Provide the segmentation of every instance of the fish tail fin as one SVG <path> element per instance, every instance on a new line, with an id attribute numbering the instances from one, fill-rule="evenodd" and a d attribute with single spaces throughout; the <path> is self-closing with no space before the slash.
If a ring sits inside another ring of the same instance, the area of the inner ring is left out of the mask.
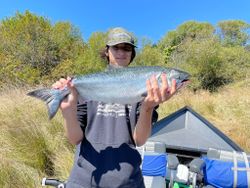
<path id="1" fill-rule="evenodd" d="M 29 96 L 37 98 L 45 102 L 47 106 L 49 119 L 52 119 L 55 115 L 57 112 L 62 101 L 67 94 L 63 95 L 63 92 L 59 90 L 51 89 L 37 89 L 39 90 L 35 90 L 28 93 L 26 94 Z"/>

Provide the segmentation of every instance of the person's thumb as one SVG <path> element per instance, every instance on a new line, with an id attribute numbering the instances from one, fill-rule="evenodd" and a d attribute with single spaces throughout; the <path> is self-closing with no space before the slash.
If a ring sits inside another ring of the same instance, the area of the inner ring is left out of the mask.
<path id="1" fill-rule="evenodd" d="M 68 77 L 67 80 L 67 87 L 70 89 L 71 93 L 72 96 L 74 100 L 76 100 L 78 96 L 78 93 L 75 87 L 74 88 L 74 84 L 72 82 L 72 78 Z"/>

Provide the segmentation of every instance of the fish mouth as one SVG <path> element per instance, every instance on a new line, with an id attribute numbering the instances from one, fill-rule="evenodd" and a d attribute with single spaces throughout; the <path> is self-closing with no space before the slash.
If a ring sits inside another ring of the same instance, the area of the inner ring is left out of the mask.
<path id="1" fill-rule="evenodd" d="M 185 79 L 181 82 L 183 83 L 187 83 L 191 81 L 189 79 Z"/>
<path id="2" fill-rule="evenodd" d="M 178 90 L 183 87 L 184 87 L 190 82 L 192 82 L 188 79 L 184 79 L 176 89 Z"/>

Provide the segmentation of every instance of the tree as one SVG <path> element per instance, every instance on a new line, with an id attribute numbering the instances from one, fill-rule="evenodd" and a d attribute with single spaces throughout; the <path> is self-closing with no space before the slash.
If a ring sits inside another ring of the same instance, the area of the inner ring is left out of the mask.
<path id="1" fill-rule="evenodd" d="M 179 51 L 174 52 L 171 56 L 169 64 L 170 65 L 183 69 L 189 72 L 192 76 L 192 81 L 190 85 L 194 90 L 201 89 L 205 89 L 211 91 L 216 91 L 218 88 L 231 81 L 231 77 L 226 73 L 225 68 L 225 62 L 221 56 L 221 46 L 219 42 L 215 37 L 210 39 L 199 40 L 191 41 L 187 42 L 179 47 Z"/>
<path id="2" fill-rule="evenodd" d="M 159 47 L 174 46 L 178 45 L 184 41 L 187 40 L 191 39 L 210 38 L 213 34 L 215 29 L 214 28 L 211 24 L 204 22 L 198 23 L 200 22 L 192 21 L 188 21 L 179 26 L 176 30 L 168 32 L 160 41 L 159 43 Z"/>
<path id="3" fill-rule="evenodd" d="M 51 27 L 49 21 L 41 17 L 36 16 L 27 11 L 24 14 L 16 13 L 15 17 L 8 18 L 2 21 L 0 31 L 0 51 L 6 56 L 12 57 L 15 60 L 19 61 L 24 64 L 41 70 L 41 75 L 47 74 L 50 69 L 58 63 L 58 59 L 57 54 L 58 49 L 54 41 L 50 39 Z"/>
<path id="4" fill-rule="evenodd" d="M 74 27 L 73 25 L 68 22 L 57 22 L 52 28 L 51 38 L 56 44 L 58 48 L 58 57 L 61 59 L 58 61 L 64 60 L 73 59 L 75 58 L 82 53 L 83 53 L 85 45 L 82 38 L 81 34 L 78 28 Z"/>
<path id="5" fill-rule="evenodd" d="M 228 21 L 222 21 L 218 23 L 218 25 L 219 29 L 218 34 L 221 40 L 224 45 L 234 46 L 236 45 L 245 46 L 247 43 L 249 39 L 249 35 L 246 31 L 250 28 L 250 24 L 240 20 L 230 20 Z"/>
<path id="6" fill-rule="evenodd" d="M 103 46 L 105 46 L 105 41 L 104 41 L 106 34 L 106 33 L 99 32 L 96 32 L 92 33 L 84 47 L 84 51 L 78 55 L 75 56 L 74 60 L 66 60 L 62 62 L 56 67 L 54 68 L 52 72 L 51 77 L 55 79 L 59 77 L 63 77 L 67 76 L 83 74 L 90 73 L 102 70 L 106 65 L 106 63 L 101 59 L 100 54 L 101 51 Z"/>
<path id="7" fill-rule="evenodd" d="M 3 20 L 0 25 L 0 53 L 4 60 L 5 61 L 0 62 L 0 66 L 4 66 L 6 70 L 10 71 L 8 75 L 14 82 L 21 79 L 24 82 L 30 83 L 32 77 L 35 83 L 41 79 L 50 77 L 52 70 L 61 63 L 67 60 L 74 61 L 84 50 L 84 44 L 79 31 L 69 23 L 58 22 L 54 27 L 46 18 L 32 14 L 28 10 L 24 14 L 18 13 L 14 16 Z M 37 79 L 33 77 L 37 75 Z M 14 75 L 10 72 L 15 72 Z"/>
<path id="8" fill-rule="evenodd" d="M 226 76 L 231 78 L 232 81 L 241 81 L 250 78 L 250 53 L 248 50 L 241 46 L 225 46 L 221 48 L 220 55 L 223 61 L 225 66 L 223 68 Z"/>
<path id="9" fill-rule="evenodd" d="M 167 63 L 172 53 L 173 52 L 181 45 L 187 41 L 189 42 L 193 40 L 200 40 L 207 39 L 213 37 L 213 34 L 215 30 L 213 26 L 211 24 L 204 22 L 198 23 L 200 22 L 192 21 L 188 21 L 179 26 L 176 30 L 168 32 L 160 41 L 158 45 L 159 48 L 163 54 L 165 58 L 165 62 Z"/>
<path id="10" fill-rule="evenodd" d="M 158 65 L 163 65 L 164 63 L 164 58 L 161 53 L 159 49 L 156 47 L 152 46 L 148 44 L 149 45 L 145 45 L 142 49 L 137 55 L 134 61 L 136 65 L 140 65 L 145 66 L 145 65 L 149 66 Z"/>

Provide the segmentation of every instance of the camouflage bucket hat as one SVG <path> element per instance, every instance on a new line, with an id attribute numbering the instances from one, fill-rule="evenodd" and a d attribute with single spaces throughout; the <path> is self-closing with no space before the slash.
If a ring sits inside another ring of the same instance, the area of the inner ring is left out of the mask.
<path id="1" fill-rule="evenodd" d="M 116 27 L 118 28 L 114 28 L 109 31 L 107 39 L 106 45 L 111 46 L 112 46 L 122 43 L 126 43 L 130 44 L 135 47 L 135 42 L 134 38 L 129 32 L 124 29 L 120 27 Z"/>

